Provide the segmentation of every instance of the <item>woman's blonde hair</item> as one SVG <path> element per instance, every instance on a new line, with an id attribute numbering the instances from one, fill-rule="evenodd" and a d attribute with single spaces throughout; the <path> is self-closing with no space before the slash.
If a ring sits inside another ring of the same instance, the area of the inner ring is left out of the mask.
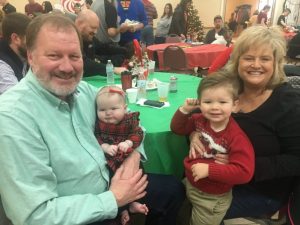
<path id="1" fill-rule="evenodd" d="M 286 52 L 286 42 L 283 36 L 282 31 L 276 27 L 254 26 L 250 27 L 243 31 L 234 44 L 234 49 L 232 53 L 231 58 L 225 68 L 230 73 L 235 76 L 239 76 L 238 72 L 239 60 L 242 55 L 246 53 L 249 49 L 253 47 L 258 49 L 264 46 L 270 46 L 273 53 L 274 61 L 274 71 L 272 76 L 270 80 L 267 84 L 265 88 L 268 89 L 273 89 L 286 81 L 286 76 L 283 69 L 284 59 Z M 243 81 L 239 78 L 241 85 L 241 90 L 243 90 Z"/>

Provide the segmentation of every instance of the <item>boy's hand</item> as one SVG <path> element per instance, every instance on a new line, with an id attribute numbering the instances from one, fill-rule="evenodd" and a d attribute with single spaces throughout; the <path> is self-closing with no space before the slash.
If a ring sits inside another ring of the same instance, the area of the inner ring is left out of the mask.
<path id="1" fill-rule="evenodd" d="M 180 111 L 185 114 L 189 114 L 190 113 L 194 110 L 199 108 L 199 103 L 198 99 L 188 98 L 187 98 L 184 103 L 180 108 Z"/>
<path id="2" fill-rule="evenodd" d="M 194 178 L 195 183 L 196 182 L 200 179 L 202 179 L 208 177 L 208 175 L 209 165 L 204 163 L 199 163 L 192 165 L 191 170 L 192 168 L 192 174 Z"/>

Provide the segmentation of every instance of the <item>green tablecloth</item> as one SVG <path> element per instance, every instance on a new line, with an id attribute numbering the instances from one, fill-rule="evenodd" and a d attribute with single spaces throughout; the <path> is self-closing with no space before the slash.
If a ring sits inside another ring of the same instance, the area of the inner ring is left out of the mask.
<path id="1" fill-rule="evenodd" d="M 190 97 L 196 98 L 196 91 L 201 78 L 185 75 L 155 72 L 155 73 L 149 76 L 149 80 L 155 78 L 161 81 L 168 82 L 171 75 L 175 75 L 178 79 L 177 82 L 177 87 L 178 91 L 175 93 L 169 93 L 168 100 L 170 103 L 170 107 L 163 108 L 159 109 L 141 106 L 134 104 L 129 104 L 128 106 L 131 111 L 139 111 L 140 113 L 141 124 L 146 128 L 146 134 L 144 143 L 145 149 L 148 159 L 148 161 L 144 163 L 144 167 L 147 172 L 167 174 L 173 174 L 180 178 L 183 174 L 183 158 L 188 154 L 188 147 L 186 137 L 175 135 L 170 130 L 170 122 L 173 115 L 178 108 L 183 102 L 185 98 Z M 94 86 L 99 87 L 106 85 L 106 78 L 98 76 L 90 77 L 83 79 Z M 147 99 L 156 100 L 158 99 L 157 90 L 149 90 L 147 93 Z M 120 84 L 120 78 L 116 76 L 115 80 L 116 84 Z"/>

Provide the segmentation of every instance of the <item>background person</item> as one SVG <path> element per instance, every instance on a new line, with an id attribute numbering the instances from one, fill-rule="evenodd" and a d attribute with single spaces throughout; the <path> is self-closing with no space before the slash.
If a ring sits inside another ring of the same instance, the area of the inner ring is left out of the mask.
<path id="1" fill-rule="evenodd" d="M 277 21 L 277 25 L 278 25 L 283 28 L 283 29 L 288 27 L 286 22 L 286 18 L 291 12 L 292 11 L 288 8 L 287 8 L 285 9 L 284 9 L 283 13 L 280 15 Z"/>
<path id="2" fill-rule="evenodd" d="M 93 0 L 85 0 L 85 4 L 87 9 L 91 9 L 91 6 L 93 2 Z"/>
<path id="3" fill-rule="evenodd" d="M 164 8 L 164 11 L 161 17 L 157 23 L 156 33 L 155 36 L 155 44 L 158 44 L 165 43 L 166 38 L 169 32 L 170 26 L 172 20 L 173 12 L 172 4 L 171 3 L 167 3 Z"/>
<path id="4" fill-rule="evenodd" d="M 53 11 L 53 7 L 50 1 L 44 1 L 42 4 L 43 9 L 43 13 L 49 13 Z"/>
<path id="5" fill-rule="evenodd" d="M 270 11 L 271 7 L 272 6 L 266 5 L 265 5 L 262 10 L 258 15 L 257 18 L 257 22 L 255 23 L 265 26 L 267 26 L 268 22 L 268 12 Z"/>
<path id="6" fill-rule="evenodd" d="M 206 44 L 214 44 L 212 43 L 221 44 L 228 44 L 230 41 L 230 36 L 228 32 L 223 26 L 223 20 L 221 16 L 219 15 L 218 15 L 214 17 L 214 28 L 208 31 L 205 37 L 204 42 Z M 216 41 L 218 41 L 219 37 L 223 37 L 221 42 L 220 43 Z"/>
<path id="7" fill-rule="evenodd" d="M 225 218 L 250 217 L 260 217 L 264 215 L 271 215 L 281 208 L 286 205 L 290 194 L 294 187 L 294 182 L 299 181 L 300 169 L 300 95 L 298 90 L 291 87 L 286 81 L 286 77 L 283 70 L 284 57 L 286 53 L 286 43 L 280 30 L 272 27 L 268 28 L 263 26 L 253 26 L 243 31 L 235 43 L 232 55 L 230 60 L 225 68 L 230 73 L 237 76 L 242 86 L 239 97 L 239 101 L 236 112 L 233 116 L 240 126 L 248 136 L 253 145 L 255 153 L 255 170 L 253 179 L 248 184 L 237 186 L 233 188 L 233 200 Z M 294 191 L 295 199 L 299 200 L 300 188 Z M 192 146 L 198 147 L 195 143 L 198 139 L 193 139 Z M 293 210 L 300 212 L 298 208 L 290 208 Z M 300 220 L 293 223 L 299 224 Z M 295 206 L 300 205 L 296 201 Z"/>
<path id="8" fill-rule="evenodd" d="M 42 13 L 43 13 L 43 9 L 41 5 L 38 3 L 34 1 L 36 0 L 28 0 L 28 4 L 25 5 L 25 14 L 31 18 L 33 18 L 38 15 Z"/>
<path id="9" fill-rule="evenodd" d="M 259 13 L 259 11 L 257 10 L 255 10 L 252 16 L 251 16 L 247 25 L 247 27 L 249 27 L 257 24 L 257 17 Z"/>
<path id="10" fill-rule="evenodd" d="M 147 20 L 148 24 L 141 30 L 141 42 L 146 44 L 146 46 L 152 45 L 154 42 L 154 36 L 153 25 L 153 21 L 155 18 L 156 20 L 158 16 L 156 8 L 154 4 L 148 0 L 142 0 L 145 10 L 147 16 Z"/>
<path id="11" fill-rule="evenodd" d="M 126 18 L 132 22 L 132 23 L 127 24 L 126 30 L 124 30 L 121 34 L 120 45 L 122 46 L 131 45 L 133 40 L 136 39 L 140 42 L 141 34 L 141 30 L 148 24 L 147 19 L 147 17 L 143 3 L 139 0 L 117 0 L 117 11 L 120 18 L 120 22 L 118 23 L 122 24 L 125 23 Z"/>
<path id="12" fill-rule="evenodd" d="M 96 47 L 99 53 L 99 46 L 102 44 L 95 38 L 95 34 L 96 34 L 99 27 L 100 22 L 98 16 L 92 10 L 86 9 L 79 13 L 75 21 L 76 26 L 81 35 L 83 43 L 83 59 L 84 71 L 83 76 L 87 77 L 88 76 L 92 76 L 97 75 L 106 76 L 106 61 L 102 61 L 102 58 L 96 54 Z M 114 66 L 114 74 L 121 74 L 127 68 Z M 103 50 L 105 54 L 106 53 L 104 48 Z"/>
<path id="13" fill-rule="evenodd" d="M 2 7 L 2 11 L 6 13 L 4 14 L 8 14 L 11 13 L 16 12 L 16 8 L 6 0 L 0 0 L 0 4 Z"/>
<path id="14" fill-rule="evenodd" d="M 176 34 L 182 38 L 182 40 L 185 40 L 186 39 L 187 29 L 187 8 L 191 5 L 192 1 L 193 0 L 181 0 L 179 4 L 176 7 L 173 14 L 171 24 L 169 30 L 169 34 Z"/>
<path id="15" fill-rule="evenodd" d="M 30 23 L 30 19 L 26 15 L 19 13 L 10 13 L 4 17 L 2 25 L 3 36 L 3 40 L 0 41 L 0 95 L 19 82 L 26 75 L 28 67 L 27 63 L 26 44 L 26 40 L 25 36 L 27 27 Z"/>
<path id="16" fill-rule="evenodd" d="M 126 48 L 119 45 L 120 37 L 121 33 L 127 31 L 128 25 L 124 23 L 119 25 L 118 21 L 118 17 L 117 13 L 116 4 L 114 1 L 110 2 L 108 0 L 100 1 L 98 0 L 93 2 L 91 8 L 97 15 L 99 19 L 101 24 L 99 26 L 95 35 L 97 39 L 97 44 L 95 40 L 95 54 L 100 57 L 101 61 L 105 63 L 109 60 L 111 60 L 114 66 L 119 66 L 123 65 L 124 60 L 129 57 L 128 52 Z"/>
<path id="17" fill-rule="evenodd" d="M 74 4 L 74 12 L 77 16 L 82 10 L 82 5 L 81 4 L 77 2 L 77 3 Z"/>
<path id="18" fill-rule="evenodd" d="M 187 196 L 192 204 L 192 213 L 190 225 L 219 225 L 231 203 L 232 197 L 231 189 L 233 185 L 245 183 L 251 179 L 254 171 L 254 157 L 253 148 L 248 138 L 231 116 L 232 112 L 236 106 L 238 95 L 238 83 L 226 73 L 217 72 L 210 76 L 203 79 L 199 85 L 197 92 L 199 99 L 186 99 L 184 103 L 176 112 L 171 121 L 171 130 L 177 134 L 182 135 L 190 135 L 194 130 L 200 132 L 200 139 L 206 151 L 201 155 L 191 147 L 189 154 L 184 160 L 186 180 L 185 180 Z M 229 162 L 227 165 L 216 163 L 214 158 L 217 153 L 229 155 Z M 200 108 L 202 113 L 191 113 Z"/>
<path id="19" fill-rule="evenodd" d="M 28 53 L 28 57 L 31 67 L 24 80 L 0 97 L 0 141 L 1 145 L 0 164 L 0 193 L 5 212 L 13 224 L 48 225 L 56 223 L 57 225 L 94 224 L 101 225 L 116 216 L 119 207 L 142 197 L 147 193 L 145 201 L 151 211 L 147 216 L 147 223 L 155 225 L 175 225 L 175 216 L 184 198 L 182 183 L 171 176 L 148 174 L 148 186 L 146 176 L 142 176 L 142 171 L 134 167 L 141 157 L 140 153 L 135 151 L 127 158 L 121 167 L 110 181 L 105 159 L 103 152 L 99 151 L 99 145 L 94 135 L 96 112 L 94 101 L 96 96 L 97 90 L 81 80 L 83 71 L 80 37 L 73 22 L 63 15 L 44 14 L 34 19 L 28 27 L 26 37 Z"/>

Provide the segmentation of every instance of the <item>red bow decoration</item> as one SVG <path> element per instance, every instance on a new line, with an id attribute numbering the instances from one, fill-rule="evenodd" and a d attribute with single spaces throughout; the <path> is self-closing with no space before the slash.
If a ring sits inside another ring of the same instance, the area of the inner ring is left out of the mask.
<path id="1" fill-rule="evenodd" d="M 140 45 L 137 39 L 134 39 L 133 42 L 134 49 L 135 53 L 135 55 L 141 63 L 142 67 L 143 65 L 142 54 L 142 50 Z"/>
<path id="2" fill-rule="evenodd" d="M 125 95 L 125 94 L 122 90 L 112 89 L 114 88 L 109 88 L 108 91 L 110 93 L 115 93 L 119 94 L 124 97 Z"/>

